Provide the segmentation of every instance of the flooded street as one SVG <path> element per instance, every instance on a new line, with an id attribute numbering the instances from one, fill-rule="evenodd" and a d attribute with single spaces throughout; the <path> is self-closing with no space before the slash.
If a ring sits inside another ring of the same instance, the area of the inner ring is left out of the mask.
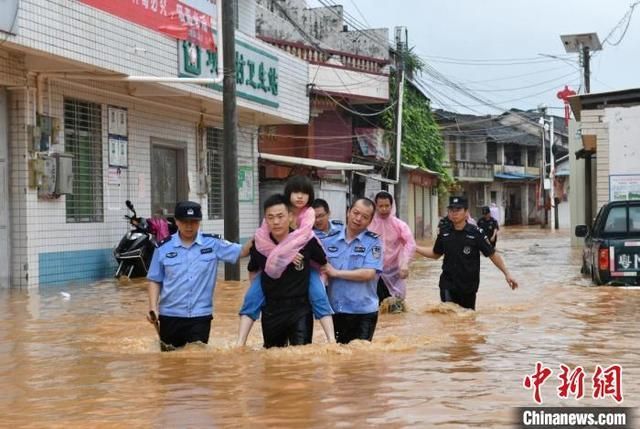
<path id="1" fill-rule="evenodd" d="M 613 398 L 592 399 L 591 377 L 596 366 L 622 365 L 623 407 L 640 406 L 640 370 L 637 361 L 640 350 L 640 288 L 591 287 L 589 281 L 580 275 L 580 249 L 570 247 L 568 231 L 552 233 L 533 227 L 505 229 L 497 245 L 521 288 L 512 293 L 498 269 L 484 257 L 476 313 L 439 303 L 438 280 L 441 262 L 419 258 L 413 263 L 408 292 L 409 312 L 401 314 L 381 314 L 373 343 L 356 342 L 347 346 L 325 345 L 320 326 L 316 322 L 313 346 L 263 351 L 259 323 L 253 328 L 248 347 L 236 350 L 237 315 L 247 282 L 219 282 L 215 296 L 215 313 L 209 346 L 192 346 L 174 353 L 159 353 L 155 329 L 144 320 L 148 299 L 143 281 L 106 281 L 91 285 L 0 291 L 0 409 L 3 427 L 339 427 L 512 427 L 514 407 L 534 406 L 533 391 L 523 388 L 523 377 L 534 372 L 537 360 L 554 371 L 542 389 L 544 406 L 616 406 Z M 557 398 L 559 364 L 585 368 L 585 398 Z"/>

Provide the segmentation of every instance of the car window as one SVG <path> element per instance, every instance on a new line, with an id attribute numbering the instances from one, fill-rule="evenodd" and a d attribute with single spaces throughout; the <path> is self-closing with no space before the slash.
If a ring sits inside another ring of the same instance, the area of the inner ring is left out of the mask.
<path id="1" fill-rule="evenodd" d="M 635 232 L 640 232 L 640 206 L 630 206 L 629 209 L 629 227 L 630 231 Z"/>
<path id="2" fill-rule="evenodd" d="M 627 232 L 627 219 L 626 206 L 621 207 L 614 207 L 610 209 L 604 229 L 604 232 L 612 233 L 619 232 Z"/>

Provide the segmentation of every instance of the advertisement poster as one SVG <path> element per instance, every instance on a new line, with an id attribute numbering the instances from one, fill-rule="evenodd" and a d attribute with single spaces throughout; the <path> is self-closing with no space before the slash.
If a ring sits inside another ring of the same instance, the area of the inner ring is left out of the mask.
<path id="1" fill-rule="evenodd" d="M 640 199 L 640 175 L 612 175 L 609 177 L 610 187 L 610 201 L 629 200 Z"/>

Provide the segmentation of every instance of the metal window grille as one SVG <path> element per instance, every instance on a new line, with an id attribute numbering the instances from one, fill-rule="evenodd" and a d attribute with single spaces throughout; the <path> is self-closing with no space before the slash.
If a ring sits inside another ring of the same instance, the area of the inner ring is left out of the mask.
<path id="1" fill-rule="evenodd" d="M 223 218 L 224 181 L 223 182 L 224 172 L 223 158 L 224 154 L 223 134 L 221 129 L 209 127 L 206 134 L 207 148 L 207 165 L 209 178 L 208 211 L 209 219 L 219 219 Z"/>
<path id="2" fill-rule="evenodd" d="M 66 196 L 66 219 L 68 223 L 83 222 L 104 222 L 103 201 L 102 131 L 101 127 L 102 117 L 101 106 L 98 104 L 64 98 L 64 117 L 65 151 L 73 155 L 73 169 L 74 173 L 73 188 L 73 194 Z"/>

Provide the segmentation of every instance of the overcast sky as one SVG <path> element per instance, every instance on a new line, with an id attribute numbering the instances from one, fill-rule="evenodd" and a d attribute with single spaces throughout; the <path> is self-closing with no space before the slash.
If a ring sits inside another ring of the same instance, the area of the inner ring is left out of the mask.
<path id="1" fill-rule="evenodd" d="M 469 113 L 494 113 L 514 107 L 525 109 L 535 108 L 542 103 L 557 109 L 553 112 L 561 116 L 562 103 L 555 95 L 566 84 L 577 91 L 581 83 L 581 74 L 577 54 L 566 54 L 560 39 L 561 34 L 596 32 L 602 43 L 637 0 L 415 0 L 308 0 L 309 7 L 324 4 L 342 4 L 352 25 L 371 28 L 388 27 L 392 38 L 394 26 L 406 26 L 409 34 L 409 46 L 414 46 L 415 52 L 428 63 L 428 71 L 420 77 L 431 96 L 434 107 Z M 592 55 L 591 93 L 640 87 L 640 3 L 635 8 L 627 32 L 617 46 L 604 42 L 603 50 Z M 611 35 L 608 41 L 613 43 L 619 42 L 626 24 L 626 20 Z M 563 59 L 554 59 L 540 54 L 558 56 Z M 438 73 L 451 82 L 443 83 Z M 469 91 L 473 94 L 477 99 L 469 99 Z M 453 89 L 461 85 L 466 89 Z"/>

